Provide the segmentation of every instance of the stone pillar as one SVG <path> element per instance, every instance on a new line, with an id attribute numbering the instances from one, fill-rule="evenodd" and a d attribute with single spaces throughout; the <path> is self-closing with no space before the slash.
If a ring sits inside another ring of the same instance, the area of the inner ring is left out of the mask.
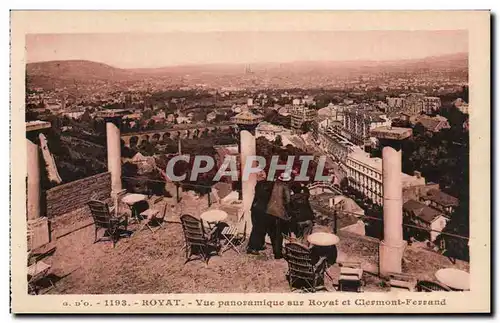
<path id="1" fill-rule="evenodd" d="M 251 211 L 250 211 L 254 196 L 255 192 L 256 178 L 256 174 L 250 174 L 247 180 L 242 180 L 241 184 L 244 218 L 247 224 L 247 230 L 251 230 L 252 225 L 251 222 Z M 255 137 L 250 131 L 246 130 L 242 130 L 240 133 L 240 154 L 241 168 L 240 172 L 242 176 L 248 156 L 254 156 L 256 153 L 256 146 Z"/>
<path id="2" fill-rule="evenodd" d="M 120 130 L 118 124 L 115 119 L 106 119 L 107 152 L 108 171 L 111 173 L 111 182 L 112 194 L 113 196 L 117 194 L 122 191 L 121 172 L 121 153 Z"/>
<path id="3" fill-rule="evenodd" d="M 382 151 L 383 173 L 383 209 L 384 239 L 381 243 L 379 252 L 380 262 L 380 273 L 385 274 L 390 272 L 401 273 L 402 269 L 401 266 L 403 254 L 406 246 L 406 241 L 403 240 L 403 233 L 402 226 L 403 222 L 402 181 L 402 159 L 400 147 L 385 146 Z"/>
<path id="4" fill-rule="evenodd" d="M 40 189 L 40 178 L 39 155 L 39 149 L 37 144 L 30 140 L 26 138 L 27 148 L 27 211 L 28 221 L 33 220 L 37 220 L 41 216 L 40 205 Z"/>

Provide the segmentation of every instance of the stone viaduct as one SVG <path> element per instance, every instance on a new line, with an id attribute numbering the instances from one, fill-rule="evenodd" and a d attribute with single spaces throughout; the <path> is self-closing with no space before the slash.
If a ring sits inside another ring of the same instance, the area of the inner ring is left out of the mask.
<path id="1" fill-rule="evenodd" d="M 236 131 L 238 128 L 236 124 L 227 123 L 229 124 L 203 125 L 190 125 L 172 128 L 168 128 L 161 130 L 153 130 L 131 133 L 125 133 L 121 135 L 121 139 L 126 147 L 132 148 L 133 147 L 139 146 L 144 142 L 156 143 L 169 138 L 175 139 L 180 138 L 184 139 L 185 138 L 191 139 L 192 138 L 200 138 L 206 135 L 213 134 L 225 130 Z"/>

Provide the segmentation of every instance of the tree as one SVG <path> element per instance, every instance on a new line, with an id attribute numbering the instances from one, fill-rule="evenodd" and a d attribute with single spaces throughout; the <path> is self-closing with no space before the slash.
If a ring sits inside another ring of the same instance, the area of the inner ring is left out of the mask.
<path id="1" fill-rule="evenodd" d="M 147 125 L 147 129 L 154 129 L 155 125 L 155 120 L 152 119 L 148 121 Z"/>
<path id="2" fill-rule="evenodd" d="M 142 116 L 142 120 L 147 120 L 151 119 L 153 115 L 153 111 L 149 109 L 145 109 L 147 110 L 144 110 Z"/>
<path id="3" fill-rule="evenodd" d="M 310 121 L 305 121 L 307 122 L 303 122 L 301 126 L 301 131 L 304 133 L 306 133 L 312 130 L 312 122 Z"/>
<path id="4" fill-rule="evenodd" d="M 419 137 L 417 136 L 421 136 L 425 134 L 426 130 L 422 123 L 419 122 L 414 126 L 413 131 L 413 135 Z"/>
<path id="5" fill-rule="evenodd" d="M 462 199 L 459 205 L 452 215 L 450 220 L 442 232 L 445 233 L 438 236 L 437 241 L 444 241 L 443 245 L 445 249 L 445 255 L 454 258 L 463 259 L 461 260 L 469 261 L 469 252 L 468 239 L 458 237 L 458 236 L 469 237 L 469 203 L 468 199 Z M 457 236 L 446 235 L 447 232 Z"/>

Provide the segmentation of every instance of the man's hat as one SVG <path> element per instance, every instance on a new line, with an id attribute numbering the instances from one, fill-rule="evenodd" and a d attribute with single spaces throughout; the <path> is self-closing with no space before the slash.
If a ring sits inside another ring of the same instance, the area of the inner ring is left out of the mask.
<path id="1" fill-rule="evenodd" d="M 277 178 L 281 181 L 290 181 L 292 179 L 289 173 L 287 172 L 283 172 L 285 173 L 279 174 L 281 175 Z"/>

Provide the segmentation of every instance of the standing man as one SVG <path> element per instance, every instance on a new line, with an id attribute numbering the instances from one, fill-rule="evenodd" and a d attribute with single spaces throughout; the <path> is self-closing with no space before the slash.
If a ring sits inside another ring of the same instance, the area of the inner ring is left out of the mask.
<path id="1" fill-rule="evenodd" d="M 267 181 L 265 172 L 258 173 L 257 182 L 255 188 L 255 193 L 251 209 L 251 214 L 252 228 L 247 247 L 247 253 L 249 254 L 258 255 L 260 250 L 265 250 L 265 237 L 267 229 L 267 218 L 269 217 L 267 214 L 267 207 L 271 194 L 273 183 Z"/>
<path id="2" fill-rule="evenodd" d="M 282 173 L 274 184 L 272 190 L 271 195 L 267 207 L 268 220 L 267 231 L 271 239 L 275 259 L 279 259 L 283 258 L 282 252 L 283 242 L 283 233 L 288 233 L 290 218 L 287 212 L 290 201 L 290 190 L 288 186 L 288 182 L 291 178 L 290 174 L 286 173 Z"/>
<path id="3" fill-rule="evenodd" d="M 289 208 L 293 230 L 296 237 L 303 240 L 307 239 L 307 237 L 312 231 L 314 223 L 314 213 L 311 206 L 309 202 L 309 198 L 310 194 L 307 186 L 303 185 L 297 185 L 292 188 L 294 194 L 291 196 L 291 200 Z"/>

